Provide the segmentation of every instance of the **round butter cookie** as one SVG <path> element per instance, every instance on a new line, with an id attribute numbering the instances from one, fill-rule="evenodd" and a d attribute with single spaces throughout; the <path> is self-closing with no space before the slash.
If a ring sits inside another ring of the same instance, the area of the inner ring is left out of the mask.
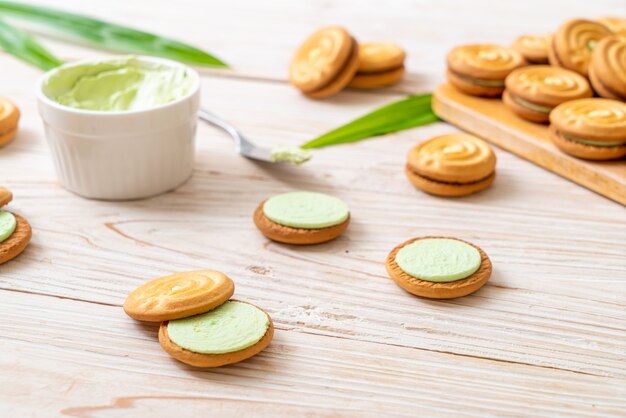
<path id="1" fill-rule="evenodd" d="M 551 35 L 535 36 L 537 35 L 522 35 L 515 40 L 512 45 L 512 48 L 519 52 L 529 64 L 546 64 L 549 62 L 548 53 L 548 47 L 551 41 Z"/>
<path id="2" fill-rule="evenodd" d="M 594 89 L 601 97 L 612 99 L 626 101 L 626 36 L 622 35 L 614 35 L 603 38 L 599 41 L 593 50 L 591 62 L 589 69 L 589 78 Z"/>
<path id="3" fill-rule="evenodd" d="M 0 146 L 6 145 L 8 143 L 15 137 L 20 116 L 19 110 L 15 105 L 15 104 L 8 99 L 0 97 Z"/>

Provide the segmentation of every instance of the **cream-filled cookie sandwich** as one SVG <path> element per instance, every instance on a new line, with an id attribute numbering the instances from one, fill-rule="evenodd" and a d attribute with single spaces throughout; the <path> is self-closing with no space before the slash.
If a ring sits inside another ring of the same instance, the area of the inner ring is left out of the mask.
<path id="1" fill-rule="evenodd" d="M 504 90 L 505 85 L 504 80 L 515 69 L 524 66 L 526 62 L 521 54 L 512 48 L 490 44 L 473 44 L 456 47 L 449 52 L 447 58 L 447 77 L 449 82 L 458 89 L 470 95 L 493 97 L 499 96 Z"/>
<path id="2" fill-rule="evenodd" d="M 525 60 L 531 64 L 546 64 L 549 62 L 548 53 L 548 48 L 551 41 L 551 35 L 535 36 L 537 35 L 522 35 L 515 40 L 512 45 L 512 48 L 519 52 L 525 59 Z"/>
<path id="3" fill-rule="evenodd" d="M 385 266 L 390 277 L 401 287 L 408 292 L 418 296 L 436 299 L 447 299 L 465 296 L 478 290 L 488 281 L 492 272 L 492 266 L 489 257 L 478 247 L 465 241 L 454 238 L 430 237 L 414 238 L 399 245 L 392 250 L 387 257 Z"/>
<path id="4" fill-rule="evenodd" d="M 538 65 L 519 68 L 512 72 L 505 80 L 506 89 L 503 95 L 504 104 L 522 118 L 535 122 L 548 122 L 551 110 L 560 104 L 571 100 L 592 97 L 593 93 L 587 80 L 579 74 L 573 71 L 558 67 Z"/>
<path id="5" fill-rule="evenodd" d="M 404 50 L 398 44 L 383 42 L 372 42 L 359 44 L 359 65 L 356 73 L 354 77 L 347 86 L 355 88 L 369 89 L 385 87 L 392 85 L 400 81 L 405 74 L 404 62 L 406 55 Z"/>
<path id="6" fill-rule="evenodd" d="M 32 230 L 30 225 L 27 220 L 20 216 L 6 210 L 0 209 L 0 264 L 6 263 L 21 254 L 29 243 L 32 236 Z M 13 194 L 7 189 L 0 186 L 0 207 L 4 206 L 12 200 Z"/>
<path id="7" fill-rule="evenodd" d="M 256 227 L 267 237 L 278 242 L 301 245 L 317 244 L 329 241 L 341 235 L 346 229 L 350 220 L 350 213 L 347 205 L 338 198 L 320 193 L 300 191 L 286 193 L 274 196 L 260 203 L 254 213 L 253 218 Z"/>
<path id="8" fill-rule="evenodd" d="M 445 196 L 462 196 L 471 194 L 489 187 L 495 179 L 495 173 L 496 157 L 489 145 L 481 139 L 472 135 L 461 133 L 456 133 L 434 137 L 425 141 L 412 148 L 409 152 L 405 172 L 412 184 L 424 191 L 431 194 Z"/>
<path id="9" fill-rule="evenodd" d="M 592 85 L 597 94 L 605 98 L 626 101 L 626 35 L 613 35 L 601 39 L 596 45 L 593 51 L 591 61 L 589 68 L 589 77 Z"/>

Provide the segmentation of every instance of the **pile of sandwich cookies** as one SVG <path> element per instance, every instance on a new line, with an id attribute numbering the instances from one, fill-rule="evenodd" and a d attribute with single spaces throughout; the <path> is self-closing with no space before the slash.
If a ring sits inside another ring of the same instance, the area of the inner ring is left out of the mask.
<path id="1" fill-rule="evenodd" d="M 502 97 L 504 104 L 519 117 L 535 123 L 551 123 L 550 136 L 557 147 L 568 154 L 581 158 L 595 160 L 617 159 L 626 156 L 626 114 L 623 109 L 626 95 L 626 20 L 615 18 L 607 18 L 596 21 L 577 19 L 568 21 L 559 27 L 554 34 L 544 36 L 524 35 L 515 40 L 511 47 L 491 44 L 475 44 L 456 47 L 447 56 L 447 80 L 458 89 L 467 94 L 486 97 Z"/>
<path id="2" fill-rule="evenodd" d="M 6 210 L 0 209 L 0 263 L 3 264 L 13 259 L 22 253 L 31 240 L 32 234 L 32 230 L 30 225 L 26 219 L 19 215 L 13 213 Z M 8 189 L 0 186 L 0 208 L 12 201 L 13 195 Z"/>
<path id="3" fill-rule="evenodd" d="M 269 315 L 260 308 L 249 303 L 230 299 L 234 292 L 234 282 L 224 274 L 213 270 L 201 270 L 178 273 L 152 280 L 142 285 L 129 294 L 123 306 L 124 310 L 131 318 L 141 321 L 160 322 L 158 337 L 160 343 L 164 350 L 177 360 L 196 367 L 217 367 L 238 362 L 250 358 L 265 349 L 272 340 L 274 331 L 273 323 Z"/>
<path id="4" fill-rule="evenodd" d="M 347 87 L 366 89 L 380 88 L 393 85 L 401 80 L 405 72 L 404 66 L 405 54 L 404 50 L 394 43 L 378 42 L 365 43 L 359 44 L 347 30 L 341 27 L 325 27 L 311 34 L 296 51 L 292 59 L 289 71 L 289 79 L 292 85 L 308 97 L 320 99 L 332 96 Z"/>

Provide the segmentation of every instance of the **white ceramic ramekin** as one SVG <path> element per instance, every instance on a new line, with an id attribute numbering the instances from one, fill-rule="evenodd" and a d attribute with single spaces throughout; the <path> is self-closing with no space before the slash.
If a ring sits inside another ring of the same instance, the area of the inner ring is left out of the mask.
<path id="1" fill-rule="evenodd" d="M 138 61 L 171 66 L 183 66 L 193 81 L 193 88 L 186 96 L 166 104 L 144 110 L 128 111 L 93 111 L 77 109 L 61 105 L 45 95 L 43 88 L 45 81 L 59 69 L 54 69 L 44 75 L 36 86 L 39 108 L 57 174 L 62 185 L 74 193 L 89 198 L 112 200 L 123 200 L 144 198 L 172 190 L 186 181 L 192 173 L 194 160 L 195 138 L 200 92 L 200 80 L 197 72 L 177 62 L 158 58 L 139 56 Z M 92 60 L 86 60 L 66 65 L 84 64 Z"/>

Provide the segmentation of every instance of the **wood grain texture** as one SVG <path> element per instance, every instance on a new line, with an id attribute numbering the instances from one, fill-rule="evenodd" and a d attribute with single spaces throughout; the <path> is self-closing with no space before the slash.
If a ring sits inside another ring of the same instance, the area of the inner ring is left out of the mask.
<path id="1" fill-rule="evenodd" d="M 448 124 L 439 123 L 364 142 L 316 151 L 314 160 L 298 168 L 253 163 L 234 154 L 232 142 L 220 132 L 199 124 L 195 173 L 191 180 L 174 192 L 147 200 L 115 203 L 84 200 L 63 189 L 56 180 L 32 90 L 40 72 L 0 54 L 1 94 L 12 98 L 23 112 L 17 140 L 0 150 L 0 182 L 15 193 L 7 209 L 28 219 L 33 227 L 33 241 L 21 256 L 0 267 L 0 416 L 194 416 L 210 410 L 217 416 L 317 417 L 358 416 L 620 416 L 626 407 L 626 210 L 621 206 L 498 148 L 497 179 L 489 190 L 461 199 L 438 198 L 415 190 L 403 174 L 407 151 L 420 140 L 457 130 Z M 507 41 L 522 33 L 552 31 L 565 17 L 620 14 L 621 1 L 493 3 L 399 1 L 387 9 L 374 2 L 198 2 L 183 0 L 176 3 L 114 0 L 98 3 L 67 0 L 63 6 L 194 42 L 232 63 L 235 70 L 204 75 L 202 105 L 237 125 L 248 137 L 264 145 L 298 144 L 410 92 L 428 91 L 442 79 L 445 50 L 462 41 Z M 276 337 L 267 350 L 247 362 L 211 371 L 199 371 L 177 363 L 161 349 L 156 339 L 157 326 L 140 324 L 125 316 L 121 306 L 127 294 L 144 281 L 178 271 L 210 268 L 222 271 L 236 281 L 235 297 L 263 307 L 275 321 Z M 367 92 L 348 90 L 325 102 L 307 100 L 284 81 L 290 54 L 307 33 L 328 22 L 348 25 L 359 39 L 399 41 L 409 52 L 407 80 L 397 88 Z M 459 237 L 479 245 L 492 259 L 494 271 L 489 283 L 473 296 L 451 301 L 430 301 L 408 295 L 385 274 L 384 261 L 390 249 L 409 238 L 433 234 Z M 346 233 L 331 243 L 312 247 L 295 247 L 269 242 L 253 226 L 252 213 L 260 201 L 274 194 L 296 189 L 326 192 L 342 198 L 351 207 L 352 221 Z M 48 41 L 64 57 L 87 57 L 101 53 Z M 542 4 L 543 14 L 531 12 Z"/>
<path id="2" fill-rule="evenodd" d="M 439 117 L 498 146 L 620 203 L 626 206 L 626 160 L 622 159 L 602 162 L 588 161 L 573 157 L 559 150 L 551 141 L 547 125 L 538 124 L 521 119 L 505 106 L 501 99 L 490 99 L 470 96 L 459 91 L 449 84 L 442 84 L 436 88 L 433 99 L 433 108 Z"/>

